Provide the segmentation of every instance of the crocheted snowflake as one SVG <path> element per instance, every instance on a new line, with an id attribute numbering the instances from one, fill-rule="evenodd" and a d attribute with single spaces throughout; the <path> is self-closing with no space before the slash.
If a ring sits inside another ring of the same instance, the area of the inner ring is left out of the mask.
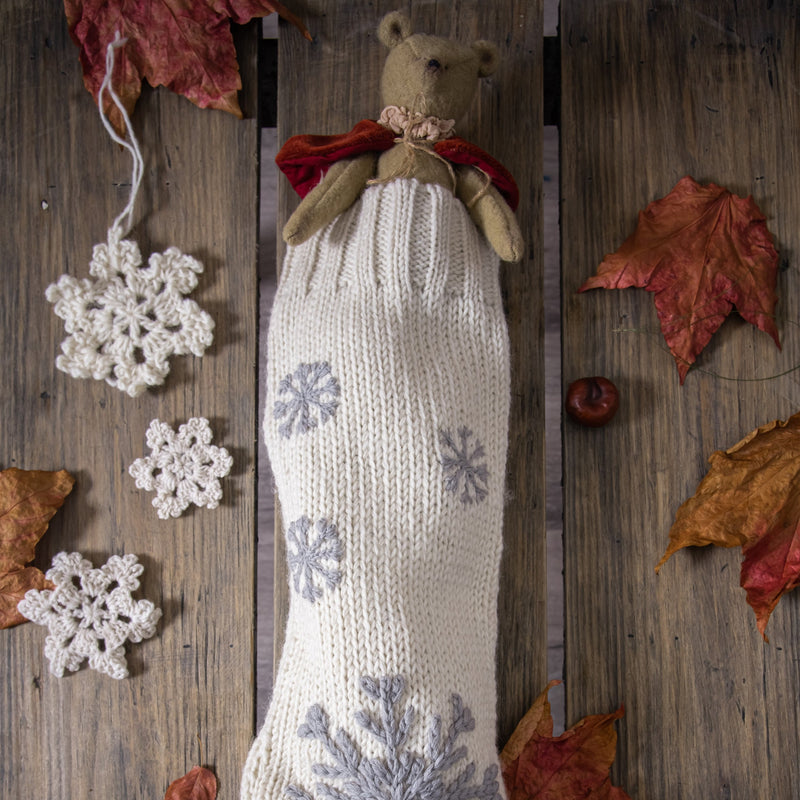
<path id="1" fill-rule="evenodd" d="M 315 786 L 319 797 L 338 800 L 396 800 L 400 798 L 424 798 L 428 800 L 499 800 L 498 768 L 495 764 L 486 769 L 481 783 L 472 783 L 476 767 L 474 762 L 466 763 L 468 748 L 455 745 L 462 734 L 474 730 L 474 718 L 457 693 L 451 696 L 452 719 L 446 733 L 442 728 L 442 719 L 437 716 L 432 717 L 423 754 L 407 748 L 407 741 L 414 722 L 414 708 L 409 704 L 402 713 L 395 709 L 404 691 L 404 679 L 400 676 L 376 678 L 364 677 L 361 681 L 362 691 L 378 705 L 378 716 L 373 716 L 362 710 L 354 716 L 359 726 L 378 742 L 386 757 L 365 758 L 351 737 L 341 728 L 331 737 L 328 716 L 319 705 L 312 706 L 297 733 L 300 737 L 319 741 L 332 762 L 314 764 L 311 771 L 322 780 Z M 314 800 L 314 795 L 296 785 L 288 785 L 283 793 L 291 800 Z"/>
<path id="2" fill-rule="evenodd" d="M 273 415 L 274 419 L 286 419 L 279 427 L 280 436 L 290 438 L 293 432 L 304 434 L 324 423 L 333 416 L 337 408 L 340 391 L 339 383 L 332 375 L 330 366 L 324 362 L 317 362 L 312 364 L 301 363 L 294 372 L 281 380 L 278 389 L 278 395 L 286 398 L 274 402 Z"/>
<path id="3" fill-rule="evenodd" d="M 118 680 L 128 676 L 123 647 L 126 641 L 138 642 L 154 635 L 156 623 L 163 613 L 148 600 L 134 600 L 130 593 L 138 588 L 143 567 L 135 555 L 111 556 L 104 566 L 97 569 L 79 553 L 62 553 L 56 555 L 45 577 L 56 585 L 54 590 L 29 590 L 18 605 L 18 610 L 31 621 L 48 628 L 44 652 L 50 663 L 50 670 L 56 677 L 62 677 L 65 669 L 75 672 L 86 658 L 89 662 L 89 667 Z"/>
<path id="4" fill-rule="evenodd" d="M 316 526 L 312 527 L 311 521 L 306 517 L 302 517 L 296 521 L 291 523 L 286 533 L 288 549 L 288 565 L 293 578 L 294 590 L 313 603 L 323 595 L 323 589 L 319 586 L 321 582 L 327 589 L 333 589 L 341 579 L 341 572 L 336 568 L 343 557 L 344 550 L 336 528 L 323 519 L 317 521 Z"/>
<path id="5" fill-rule="evenodd" d="M 168 358 L 173 355 L 193 354 L 200 357 L 213 340 L 213 319 L 193 301 L 183 297 L 197 285 L 197 274 L 204 270 L 201 263 L 173 247 L 150 256 L 147 267 L 143 267 L 139 247 L 134 241 L 119 239 L 111 229 L 108 243 L 95 245 L 90 266 L 91 279 L 78 279 L 64 274 L 46 289 L 46 299 L 53 304 L 56 315 L 64 320 L 68 337 L 61 343 L 62 353 L 56 360 L 56 367 L 74 377 L 101 379 L 135 398 L 148 387 L 162 384 L 169 371 Z"/>
<path id="6" fill-rule="evenodd" d="M 129 467 L 129 473 L 135 480 L 137 488 L 157 492 L 152 502 L 160 519 L 180 516 L 190 504 L 211 509 L 217 508 L 222 495 L 222 490 L 218 479 L 227 476 L 234 462 L 227 449 L 209 444 L 213 437 L 208 420 L 204 418 L 192 418 L 180 426 L 177 433 L 167 424 L 157 419 L 152 420 L 146 434 L 146 442 L 152 453 L 148 456 L 136 459 Z"/>
<path id="7" fill-rule="evenodd" d="M 481 503 L 488 495 L 487 485 L 489 474 L 485 461 L 485 452 L 479 440 L 475 439 L 474 445 L 469 444 L 473 433 L 467 427 L 461 427 L 458 432 L 460 444 L 456 442 L 448 430 L 440 430 L 439 435 L 441 450 L 441 462 L 445 476 L 444 485 L 446 490 L 453 493 L 461 491 L 460 498 L 463 504 Z"/>

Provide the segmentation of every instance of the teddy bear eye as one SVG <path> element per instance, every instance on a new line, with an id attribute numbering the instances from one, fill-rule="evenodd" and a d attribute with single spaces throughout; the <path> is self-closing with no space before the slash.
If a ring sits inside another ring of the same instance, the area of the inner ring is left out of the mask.
<path id="1" fill-rule="evenodd" d="M 440 62 L 436 59 L 430 59 L 428 62 L 427 67 L 431 69 L 439 69 L 441 66 Z"/>

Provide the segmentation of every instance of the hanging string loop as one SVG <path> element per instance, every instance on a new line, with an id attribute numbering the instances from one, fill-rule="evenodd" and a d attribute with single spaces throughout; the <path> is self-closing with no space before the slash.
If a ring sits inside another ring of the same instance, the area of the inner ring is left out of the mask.
<path id="1" fill-rule="evenodd" d="M 109 244 L 116 244 L 130 232 L 133 224 L 133 211 L 143 175 L 144 165 L 142 154 L 127 112 L 112 84 L 112 79 L 115 61 L 115 51 L 126 44 L 127 40 L 117 31 L 114 40 L 107 46 L 105 75 L 98 94 L 98 105 L 101 121 L 112 140 L 129 152 L 133 160 L 130 195 L 127 205 L 115 219 L 109 231 Z M 121 137 L 111 124 L 104 110 L 106 93 L 110 98 L 113 104 L 120 113 L 124 123 L 127 138 Z"/>

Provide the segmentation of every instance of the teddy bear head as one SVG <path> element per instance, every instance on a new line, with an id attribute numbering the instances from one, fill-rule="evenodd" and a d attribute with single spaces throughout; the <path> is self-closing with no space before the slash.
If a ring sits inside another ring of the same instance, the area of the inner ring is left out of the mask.
<path id="1" fill-rule="evenodd" d="M 497 48 L 490 42 L 478 41 L 468 46 L 449 39 L 423 34 L 412 34 L 410 20 L 400 12 L 391 12 L 379 23 L 378 34 L 380 41 L 390 49 L 381 77 L 381 93 L 384 106 L 394 105 L 442 119 L 459 120 L 469 108 L 480 78 L 493 74 L 498 62 Z"/>

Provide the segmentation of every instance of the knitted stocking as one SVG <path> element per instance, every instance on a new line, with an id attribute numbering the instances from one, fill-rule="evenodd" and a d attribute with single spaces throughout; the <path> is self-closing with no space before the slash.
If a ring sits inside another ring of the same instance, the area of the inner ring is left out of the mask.
<path id="1" fill-rule="evenodd" d="M 473 225 L 463 205 L 441 186 L 398 180 L 368 188 L 357 203 L 307 243 L 288 250 L 270 325 L 265 431 L 286 530 L 292 597 L 283 653 L 268 717 L 247 759 L 241 797 L 358 800 L 407 797 L 446 800 L 502 797 L 495 744 L 495 671 L 496 612 L 509 400 L 508 339 L 499 290 L 497 257 Z"/>

